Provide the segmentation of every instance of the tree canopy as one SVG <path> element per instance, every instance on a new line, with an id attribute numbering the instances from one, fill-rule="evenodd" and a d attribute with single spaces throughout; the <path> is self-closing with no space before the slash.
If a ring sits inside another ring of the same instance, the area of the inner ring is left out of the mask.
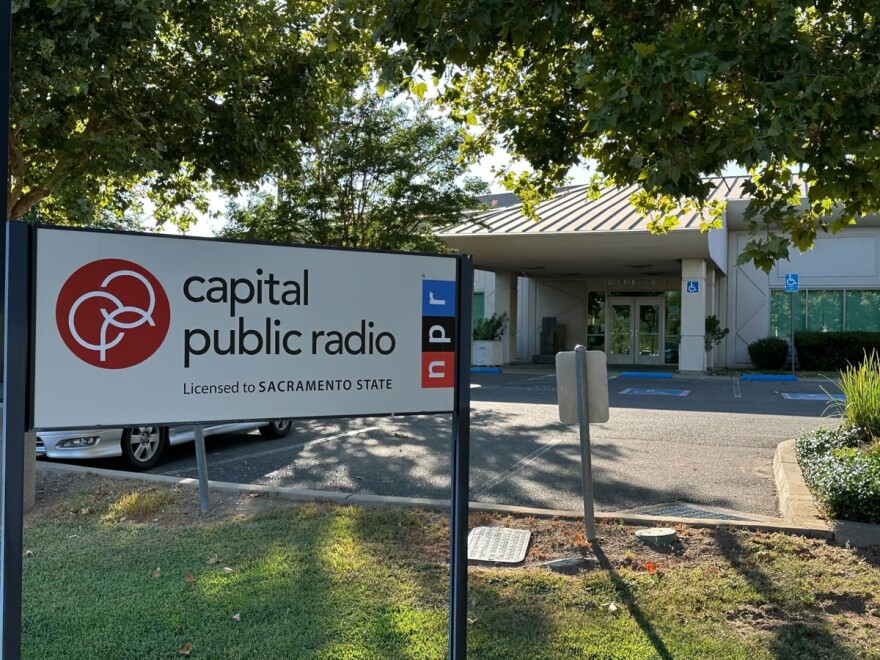
<path id="1" fill-rule="evenodd" d="M 379 98 L 369 91 L 362 95 L 350 94 L 340 102 L 327 126 L 311 144 L 302 146 L 297 165 L 275 177 L 275 194 L 259 193 L 245 205 L 231 204 L 223 236 L 298 243 L 395 250 L 443 251 L 443 244 L 435 237 L 435 231 L 461 220 L 464 213 L 481 206 L 475 195 L 488 191 L 484 182 L 465 176 L 465 167 L 458 159 L 462 135 L 450 123 L 431 116 L 426 105 Z"/>
<path id="2" fill-rule="evenodd" d="M 465 144 L 469 153 L 484 153 L 498 140 L 513 157 L 527 160 L 535 174 L 507 176 L 506 183 L 524 197 L 527 210 L 561 183 L 570 167 L 587 158 L 596 162 L 601 184 L 640 184 L 642 192 L 632 201 L 651 218 L 654 231 L 663 232 L 674 226 L 676 211 L 685 204 L 704 212 L 705 228 L 719 225 L 724 206 L 709 204 L 706 178 L 735 163 L 753 174 L 747 218 L 756 233 L 742 257 L 768 270 L 777 259 L 786 258 L 791 244 L 802 250 L 810 248 L 818 231 L 834 231 L 880 208 L 880 1 L 820 0 L 710 0 L 706 2 L 633 2 L 629 0 L 422 0 L 418 4 L 405 0 L 338 0 L 336 31 L 343 36 L 359 29 L 378 39 L 389 54 L 382 76 L 421 91 L 420 73 L 432 74 L 443 90 L 442 99 L 458 120 L 481 127 Z M 806 187 L 806 204 L 801 203 L 802 184 Z"/>
<path id="3" fill-rule="evenodd" d="M 184 226 L 208 205 L 204 196 L 208 186 L 232 192 L 297 157 L 298 144 L 315 135 L 339 94 L 361 82 L 368 51 L 352 40 L 345 49 L 326 42 L 319 26 L 327 4 L 318 0 L 213 0 L 204 3 L 185 0 L 13 0 L 13 44 L 10 143 L 10 189 L 7 218 L 37 217 L 51 221 L 88 223 L 122 221 L 138 211 L 146 193 L 156 202 L 154 214 L 159 222 L 172 219 Z"/>

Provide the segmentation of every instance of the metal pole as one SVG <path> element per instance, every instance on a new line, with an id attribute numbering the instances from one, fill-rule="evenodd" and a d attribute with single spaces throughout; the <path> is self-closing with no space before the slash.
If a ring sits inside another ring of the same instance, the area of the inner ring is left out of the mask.
<path id="1" fill-rule="evenodd" d="M 794 323 L 794 314 L 795 294 L 792 290 L 790 294 L 790 325 L 791 343 L 790 347 L 791 365 L 792 375 L 795 375 L 795 345 L 794 338 L 795 334 Z"/>
<path id="2" fill-rule="evenodd" d="M 2 632 L 0 636 L 0 656 L 5 660 L 20 659 L 21 648 L 23 516 L 23 486 L 25 434 L 29 422 L 27 412 L 29 391 L 28 378 L 29 301 L 30 227 L 23 223 L 7 223 L 6 228 L 4 331 L 4 352 L 7 357 L 4 363 L 3 380 L 2 549 L 1 589 L 2 593 Z"/>
<path id="3" fill-rule="evenodd" d="M 587 353 L 586 347 L 582 345 L 575 346 L 576 360 L 577 405 L 580 436 L 581 459 L 584 512 L 585 536 L 587 541 L 594 541 L 597 537 L 594 511 L 589 418 L 589 411 L 587 401 L 588 394 L 586 373 Z"/>
<path id="4" fill-rule="evenodd" d="M 473 263 L 469 256 L 461 256 L 458 262 L 458 276 L 456 326 L 455 403 L 452 424 L 452 445 L 451 464 L 452 474 L 450 524 L 450 575 L 449 660 L 465 660 L 467 653 L 467 545 L 468 523 L 470 411 L 470 380 L 472 317 Z"/>
<path id="5" fill-rule="evenodd" d="M 7 213 L 9 189 L 8 157 L 9 151 L 11 56 L 11 50 L 12 0 L 0 0 L 0 126 L 4 146 L 0 160 L 0 198 L 2 198 L 2 210 L 0 210 L 0 258 L 6 259 L 7 223 Z M 0 372 L 2 372 L 5 357 L 5 353 L 0 355 Z M 0 295 L 5 295 L 5 287 L 0 287 Z M 0 309 L 5 309 L 3 302 L 0 299 Z M 5 266 L 0 268 L 0 272 L 6 272 Z M 5 328 L 5 323 L 0 323 L 0 328 Z M 0 346 L 5 345 L 0 338 Z"/>
<path id="6" fill-rule="evenodd" d="M 196 447 L 197 473 L 198 471 L 200 509 L 202 513 L 207 513 L 209 509 L 208 476 L 206 455 L 204 439 L 204 430 L 203 425 L 199 424 L 194 426 L 194 439 Z"/>

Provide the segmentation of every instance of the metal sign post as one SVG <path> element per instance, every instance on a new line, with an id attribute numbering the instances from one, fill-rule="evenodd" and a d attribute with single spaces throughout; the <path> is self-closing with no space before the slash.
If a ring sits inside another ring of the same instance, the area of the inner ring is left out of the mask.
<path id="1" fill-rule="evenodd" d="M 459 260 L 458 271 L 456 346 L 457 350 L 457 363 L 455 367 L 455 407 L 453 415 L 453 431 L 451 461 L 452 481 L 451 503 L 449 629 L 449 659 L 454 660 L 465 660 L 467 653 L 467 556 L 469 477 L 470 401 L 470 376 L 472 317 L 473 260 L 466 255 Z"/>
<path id="2" fill-rule="evenodd" d="M 795 295 L 799 290 L 799 275 L 796 273 L 785 274 L 785 291 L 790 294 L 790 345 L 791 365 L 792 375 L 795 375 L 795 343 L 794 308 L 796 296 Z"/>
<path id="3" fill-rule="evenodd" d="M 200 509 L 202 513 L 207 513 L 209 509 L 208 476 L 207 469 L 207 462 L 204 438 L 204 428 L 202 424 L 198 424 L 194 426 L 194 439 L 196 451 L 197 470 L 199 483 L 199 491 Z"/>
<path id="4" fill-rule="evenodd" d="M 30 311 L 29 269 L 31 228 L 22 222 L 7 223 L 5 275 L 4 338 L 3 424 L 2 531 L 2 587 L 0 649 L 0 656 L 5 660 L 20 658 L 21 646 L 22 556 L 23 544 L 23 486 L 25 434 L 28 424 L 28 351 Z"/>
<path id="5" fill-rule="evenodd" d="M 583 345 L 578 345 L 574 351 L 561 352 L 556 355 L 556 371 L 559 417 L 562 423 L 579 425 L 580 437 L 582 481 L 586 540 L 596 540 L 596 532 L 594 511 L 590 437 L 589 423 L 603 423 L 610 420 L 606 355 L 601 351 L 588 351 Z"/>
<path id="6" fill-rule="evenodd" d="M 589 394 L 586 375 L 587 365 L 587 348 L 578 344 L 575 348 L 576 358 L 576 379 L 578 419 L 580 436 L 583 499 L 584 503 L 584 513 L 585 535 L 587 541 L 594 541 L 596 537 L 596 528 L 594 511 L 590 436 L 590 423 L 589 412 L 587 403 Z"/>

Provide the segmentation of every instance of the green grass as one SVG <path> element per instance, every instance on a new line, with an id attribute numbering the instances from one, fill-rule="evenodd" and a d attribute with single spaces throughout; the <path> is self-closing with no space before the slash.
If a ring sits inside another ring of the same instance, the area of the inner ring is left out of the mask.
<path id="1" fill-rule="evenodd" d="M 194 658 L 439 659 L 445 657 L 448 577 L 445 563 L 446 529 L 439 514 L 317 505 L 272 504 L 267 510 L 205 521 L 178 507 L 153 524 L 109 523 L 106 514 L 121 498 L 108 497 L 83 510 L 81 494 L 74 502 L 29 520 L 24 546 L 34 554 L 24 562 L 24 656 L 28 658 L 175 658 L 187 643 Z M 665 566 L 650 575 L 641 564 L 647 551 L 632 540 L 632 528 L 602 524 L 598 554 L 606 566 L 569 578 L 538 568 L 470 568 L 468 657 L 508 659 L 561 658 L 880 658 L 880 562 L 822 542 L 776 535 L 682 530 L 685 553 L 657 560 Z M 507 519 L 495 522 L 536 529 L 532 554 L 557 543 L 550 529 L 574 537 L 579 524 Z M 561 554 L 576 554 L 575 544 L 557 549 Z"/>

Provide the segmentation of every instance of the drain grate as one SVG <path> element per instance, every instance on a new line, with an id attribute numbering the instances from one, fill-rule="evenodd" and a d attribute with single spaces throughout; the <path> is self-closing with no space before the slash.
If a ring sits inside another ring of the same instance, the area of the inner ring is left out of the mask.
<path id="1" fill-rule="evenodd" d="M 505 563 L 519 563 L 524 561 L 531 534 L 529 530 L 489 527 L 477 527 L 470 531 L 468 538 L 468 559 L 472 560 Z"/>
<path id="2" fill-rule="evenodd" d="M 698 518 L 705 519 L 747 521 L 754 520 L 751 518 L 747 518 L 729 513 L 684 503 L 676 503 L 674 504 L 663 505 L 637 510 L 640 515 L 663 517 Z"/>

